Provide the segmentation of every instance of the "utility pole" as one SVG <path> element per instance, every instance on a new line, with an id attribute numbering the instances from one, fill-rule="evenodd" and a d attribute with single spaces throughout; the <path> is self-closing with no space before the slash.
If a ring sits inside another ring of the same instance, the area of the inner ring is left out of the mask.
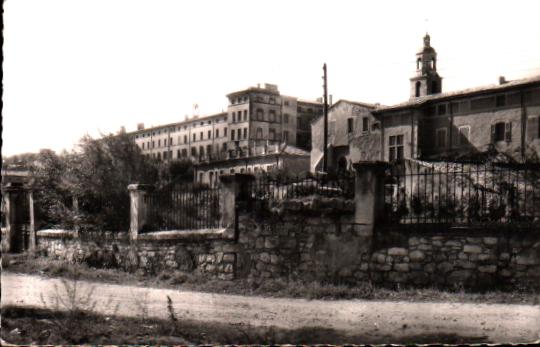
<path id="1" fill-rule="evenodd" d="M 328 143 L 328 104 L 327 81 L 327 67 L 325 62 L 322 69 L 324 73 L 323 78 L 324 83 L 323 86 L 324 93 L 323 97 L 324 101 L 324 129 L 323 158 L 323 172 L 327 173 L 328 165 L 327 151 Z"/>

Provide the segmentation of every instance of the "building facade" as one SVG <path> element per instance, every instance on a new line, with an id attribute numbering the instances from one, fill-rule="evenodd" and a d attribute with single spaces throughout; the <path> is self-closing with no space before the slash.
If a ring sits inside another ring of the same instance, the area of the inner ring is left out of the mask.
<path id="1" fill-rule="evenodd" d="M 345 100 L 339 100 L 328 108 L 328 145 L 327 149 L 328 163 L 327 167 L 332 171 L 351 169 L 351 163 L 362 160 L 380 160 L 380 128 L 379 123 L 372 113 L 378 105 Z M 311 122 L 312 138 L 311 136 L 312 145 L 310 167 L 310 172 L 322 171 L 323 167 L 324 125 L 324 117 L 320 116 Z"/>
<path id="2" fill-rule="evenodd" d="M 300 150 L 309 150 L 311 145 L 310 120 L 318 115 L 322 114 L 323 106 L 321 102 L 302 100 L 291 96 L 281 95 L 276 85 L 264 84 L 227 94 L 228 103 L 227 112 L 201 117 L 195 116 L 182 122 L 163 125 L 146 129 L 140 124 L 137 131 L 130 133 L 130 135 L 146 156 L 160 160 L 190 160 L 202 168 L 198 172 L 218 172 L 231 169 L 225 163 L 229 160 L 235 160 L 239 157 L 259 156 L 273 146 L 285 146 L 290 149 L 296 147 Z M 305 167 L 306 172 L 309 168 L 309 160 Z"/>
<path id="3" fill-rule="evenodd" d="M 540 160 L 540 76 L 511 81 L 499 77 L 499 84 L 442 93 L 442 77 L 437 74 L 437 54 L 430 41 L 430 37 L 426 34 L 423 47 L 416 53 L 416 73 L 410 80 L 410 99 L 404 103 L 388 106 L 375 105 L 363 108 L 364 115 L 356 117 L 352 102 L 344 102 L 341 107 L 332 107 L 329 114 L 329 168 L 338 168 L 347 161 L 369 160 L 396 161 L 407 159 L 438 160 L 480 160 L 488 154 L 503 153 L 517 161 Z M 322 118 L 316 120 L 312 127 L 313 149 L 311 155 L 311 170 L 318 170 L 322 157 Z"/>
<path id="4" fill-rule="evenodd" d="M 279 171 L 285 174 L 296 175 L 309 171 L 310 156 L 310 152 L 283 143 L 252 148 L 250 152 L 231 152 L 231 156 L 219 160 L 205 161 L 198 162 L 195 167 L 195 171 L 196 181 L 212 185 L 216 184 L 219 176 L 223 174 L 246 173 L 257 175 Z"/>

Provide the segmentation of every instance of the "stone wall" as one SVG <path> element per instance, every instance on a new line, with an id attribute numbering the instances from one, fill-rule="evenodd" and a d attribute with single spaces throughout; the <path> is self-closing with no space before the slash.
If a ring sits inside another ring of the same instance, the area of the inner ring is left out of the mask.
<path id="1" fill-rule="evenodd" d="M 370 261 L 371 278 L 374 282 L 390 284 L 407 283 L 418 285 L 431 285 L 477 287 L 488 287 L 518 284 L 520 282 L 540 280 L 540 236 L 537 231 L 513 230 L 479 230 L 471 228 L 458 230 L 440 230 L 439 234 L 431 231 L 409 233 L 405 230 L 401 230 L 400 242 L 395 238 L 385 245 L 375 245 Z M 379 231 L 379 239 L 387 239 L 391 232 L 387 230 Z"/>
<path id="2" fill-rule="evenodd" d="M 311 203 L 290 201 L 278 209 L 259 216 L 256 211 L 240 210 L 238 244 L 233 247 L 237 258 L 237 277 L 257 278 L 262 280 L 266 278 L 283 278 L 354 284 L 368 280 L 387 286 L 403 285 L 484 288 L 523 284 L 540 280 L 540 236 L 537 230 L 520 230 L 510 227 L 504 230 L 467 228 L 451 229 L 446 228 L 417 230 L 404 227 L 376 228 L 374 238 L 363 225 L 353 223 L 354 215 L 346 201 L 329 199 Z"/>
<path id="3" fill-rule="evenodd" d="M 235 255 L 232 251 L 234 242 L 228 235 L 220 234 L 220 230 L 210 231 L 203 231 L 161 232 L 142 234 L 136 242 L 130 242 L 128 233 L 93 233 L 77 236 L 73 231 L 53 230 L 42 230 L 37 233 L 37 250 L 42 255 L 71 262 L 84 263 L 97 268 L 119 268 L 129 271 L 141 270 L 154 274 L 164 270 L 175 270 L 224 279 L 233 279 Z"/>

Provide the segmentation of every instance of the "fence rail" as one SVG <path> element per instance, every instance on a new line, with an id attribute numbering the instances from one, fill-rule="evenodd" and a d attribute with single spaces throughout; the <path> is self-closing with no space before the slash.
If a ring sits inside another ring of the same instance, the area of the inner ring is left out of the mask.
<path id="1" fill-rule="evenodd" d="M 219 187 L 211 188 L 207 186 L 194 184 L 186 184 L 150 192 L 144 197 L 147 208 L 147 220 L 146 225 L 143 229 L 143 232 L 163 230 L 186 230 L 218 228 L 220 219 L 220 210 L 219 201 L 220 191 Z"/>
<path id="2" fill-rule="evenodd" d="M 439 163 L 407 162 L 391 166 L 388 170 L 385 182 L 385 213 L 387 222 L 393 224 L 419 224 L 440 223 L 478 225 L 518 223 L 526 225 L 540 225 L 540 168 L 536 165 L 482 164 L 468 163 Z"/>
<path id="3" fill-rule="evenodd" d="M 270 176 L 258 176 L 257 179 L 249 183 L 247 188 L 249 198 L 257 200 L 278 201 L 288 199 L 296 199 L 313 195 L 318 195 L 328 197 L 342 197 L 348 199 L 354 199 L 355 174 L 346 173 L 336 176 L 315 175 L 301 176 L 283 176 L 278 178 Z"/>

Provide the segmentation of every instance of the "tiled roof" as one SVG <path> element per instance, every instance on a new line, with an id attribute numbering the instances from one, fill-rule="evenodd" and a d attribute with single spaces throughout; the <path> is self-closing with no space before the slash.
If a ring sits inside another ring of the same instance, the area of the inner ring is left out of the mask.
<path id="1" fill-rule="evenodd" d="M 421 105 L 427 102 L 437 100 L 462 96 L 466 96 L 472 94 L 478 94 L 486 92 L 502 90 L 524 85 L 540 82 L 540 75 L 533 77 L 522 79 L 505 82 L 506 83 L 495 85 L 489 85 L 442 93 L 428 95 L 421 97 L 413 98 L 405 102 L 389 106 L 380 106 L 373 112 L 378 113 L 384 111 L 417 106 Z"/>

